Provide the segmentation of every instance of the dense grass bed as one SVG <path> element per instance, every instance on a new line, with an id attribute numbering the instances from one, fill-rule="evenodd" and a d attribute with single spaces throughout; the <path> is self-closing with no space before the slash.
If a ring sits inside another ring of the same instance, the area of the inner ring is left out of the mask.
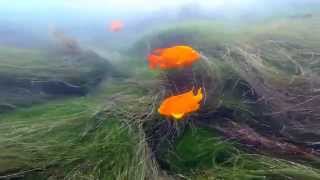
<path id="1" fill-rule="evenodd" d="M 317 88 L 319 57 L 318 36 L 312 36 L 319 31 L 317 17 L 306 20 L 285 19 L 247 27 L 243 25 L 233 26 L 208 21 L 185 23 L 163 28 L 146 36 L 120 58 L 114 65 L 130 78 L 112 78 L 104 81 L 85 96 L 54 100 L 26 108 L 17 108 L 12 112 L 0 114 L 0 178 L 35 179 L 190 179 L 228 179 L 232 180 L 261 179 L 297 179 L 315 180 L 320 179 L 319 165 L 308 162 L 317 158 L 294 156 L 288 157 L 270 153 L 267 145 L 275 148 L 289 133 L 291 142 L 302 133 L 317 138 L 319 134 L 316 121 L 312 121 L 313 114 L 317 115 L 316 111 L 308 115 L 310 121 L 299 124 L 301 132 L 289 131 L 278 139 L 279 132 L 270 131 L 271 127 L 277 130 L 285 123 L 287 129 L 295 128 L 296 119 L 266 119 L 263 113 L 270 113 L 283 98 L 272 98 L 266 103 L 252 103 L 262 97 L 272 97 L 280 92 L 291 94 L 309 93 L 305 97 L 314 97 L 314 92 L 307 91 L 310 77 L 316 77 L 313 86 Z M 161 99 L 175 91 L 166 87 L 167 78 L 174 74 L 180 74 L 181 70 L 168 72 L 152 71 L 147 68 L 146 55 L 153 48 L 163 47 L 174 44 L 190 44 L 205 56 L 192 70 L 196 85 L 203 85 L 206 90 L 206 101 L 201 110 L 187 117 L 185 121 L 174 123 L 158 115 L 156 110 Z M 92 73 L 85 64 L 59 66 L 57 62 L 64 61 L 59 58 L 44 62 L 42 57 L 48 56 L 35 50 L 21 50 L 0 48 L 1 56 L 0 73 L 15 77 L 50 78 L 56 73 L 61 78 L 73 79 L 73 73 L 77 74 L 76 79 L 91 79 L 86 73 Z M 234 133 L 252 132 L 241 127 L 248 127 L 257 131 L 258 140 L 272 137 L 274 144 L 270 143 L 252 150 L 241 143 L 247 138 Z M 27 61 L 12 61 L 7 59 L 22 59 L 18 54 L 23 54 Z M 312 108 L 312 100 L 302 105 Z M 157 145 L 157 137 L 164 141 Z M 27 67 L 19 70 L 25 63 Z M 173 134 L 174 138 L 165 139 Z M 46 67 L 55 72 L 47 71 Z"/>
<path id="2" fill-rule="evenodd" d="M 7 177 L 27 179 L 127 179 L 159 178 L 164 176 L 158 172 L 157 165 L 150 159 L 152 155 L 148 149 L 143 131 L 141 126 L 138 114 L 148 112 L 151 98 L 147 96 L 143 89 L 126 83 L 108 82 L 93 94 L 86 97 L 60 100 L 28 108 L 19 109 L 14 112 L 1 115 L 0 144 L 0 174 Z M 262 179 L 276 177 L 282 179 L 287 177 L 296 178 L 319 179 L 320 175 L 319 171 L 309 167 L 286 161 L 242 152 L 236 144 L 224 140 L 211 130 L 198 128 L 192 128 L 185 131 L 179 138 L 171 150 L 164 152 L 164 159 L 170 166 L 170 170 L 173 176 L 194 179 L 220 178 L 225 179 Z"/>
<path id="3" fill-rule="evenodd" d="M 0 47 L 0 74 L 3 76 L 8 76 L 12 78 L 19 79 L 45 80 L 52 79 L 60 79 L 68 81 L 72 79 L 86 76 L 91 71 L 95 71 L 96 68 L 104 63 L 102 58 L 98 59 L 94 54 L 86 54 L 86 53 L 74 55 L 68 55 L 62 54 L 57 51 L 52 52 L 48 51 L 33 49 L 26 49 L 7 47 Z"/>
<path id="4" fill-rule="evenodd" d="M 167 92 L 167 96 L 184 91 L 173 85 L 169 86 L 169 82 L 186 86 L 201 86 L 206 88 L 206 101 L 199 113 L 188 118 L 189 122 L 180 123 L 177 127 L 168 125 L 162 125 L 171 129 L 167 133 L 153 137 L 163 141 L 161 137 L 168 134 L 183 134 L 167 143 L 155 145 L 155 151 L 163 151 L 165 146 L 172 145 L 167 154 L 159 153 L 158 157 L 162 167 L 176 177 L 191 179 L 199 178 L 208 179 L 319 179 L 319 158 L 312 155 L 290 155 L 292 148 L 298 150 L 300 145 L 308 147 L 307 141 L 317 143 L 320 137 L 315 128 L 319 126 L 318 115 L 318 96 L 316 92 L 319 87 L 319 72 L 317 68 L 320 61 L 318 54 L 320 52 L 319 45 L 319 16 L 314 16 L 309 19 L 284 18 L 256 24 L 226 24 L 207 21 L 176 24 L 148 34 L 132 48 L 132 52 L 141 58 L 153 49 L 182 44 L 190 45 L 202 53 L 204 58 L 192 68 L 191 78 L 182 76 L 175 78 L 184 72 L 181 70 L 164 72 L 160 78 L 164 83 L 162 90 Z M 250 141 L 253 136 L 254 142 L 262 143 L 261 147 L 249 144 L 255 151 L 254 156 L 240 148 L 233 143 Z M 292 146 L 282 151 L 277 151 L 277 143 L 281 144 L 278 148 L 286 143 L 281 138 L 286 139 L 299 146 Z M 162 133 L 157 126 L 161 126 L 160 122 L 155 122 L 154 132 Z M 221 133 L 232 139 L 231 143 L 222 139 Z M 183 128 L 185 124 L 196 128 L 187 131 Z M 211 130 L 198 129 L 197 125 L 204 126 Z M 269 156 L 256 155 L 256 150 L 263 153 Z M 274 112 L 280 116 L 264 116 Z M 211 134 L 219 130 L 220 135 Z M 302 107 L 298 107 L 301 102 L 305 102 Z M 268 137 L 272 141 L 263 141 Z M 289 115 L 282 113 L 288 111 Z M 313 161 L 317 162 L 312 167 Z M 311 146 L 310 151 L 315 150 Z M 245 135 L 241 134 L 249 132 Z"/>
<path id="5" fill-rule="evenodd" d="M 87 93 L 89 89 L 97 85 L 102 79 L 111 74 L 114 74 L 115 71 L 111 64 L 105 59 L 92 52 L 83 51 L 76 54 L 64 54 L 61 52 L 53 50 L 49 51 L 33 49 L 26 49 L 7 47 L 0 47 L 0 103 L 1 109 L 13 109 L 17 106 L 27 106 L 61 96 L 68 95 L 82 95 Z"/>
<path id="6" fill-rule="evenodd" d="M 320 179 L 320 171 L 310 167 L 288 161 L 255 154 L 249 154 L 244 152 L 239 149 L 237 144 L 222 139 L 210 129 L 198 128 L 191 128 L 186 130 L 182 136 L 178 139 L 176 143 L 172 148 L 164 157 L 170 167 L 170 170 L 188 179 L 208 179 L 212 178 L 233 180 L 252 179 L 285 179 L 289 178 L 296 179 Z"/>
<path id="7" fill-rule="evenodd" d="M 51 178 L 56 179 L 64 178 L 71 179 L 118 179 L 129 178 L 142 179 L 147 173 L 146 166 L 148 157 L 145 154 L 146 149 L 143 139 L 143 135 L 139 129 L 137 124 L 126 119 L 127 114 L 122 114 L 126 111 L 134 113 L 142 112 L 145 106 L 136 106 L 132 107 L 131 102 L 142 95 L 135 88 L 127 89 L 129 87 L 124 84 L 108 84 L 108 88 L 104 88 L 92 95 L 80 98 L 71 98 L 64 100 L 60 100 L 41 105 L 37 105 L 31 108 L 19 109 L 14 112 L 5 114 L 0 116 L 1 125 L 0 132 L 1 136 L 0 141 L 1 158 L 0 163 L 0 175 L 11 174 L 10 172 L 23 172 L 15 176 L 33 179 L 36 177 L 43 179 Z M 118 97 L 112 101 L 110 101 L 111 96 L 122 92 L 126 98 Z M 118 101 L 115 106 L 114 101 Z"/>

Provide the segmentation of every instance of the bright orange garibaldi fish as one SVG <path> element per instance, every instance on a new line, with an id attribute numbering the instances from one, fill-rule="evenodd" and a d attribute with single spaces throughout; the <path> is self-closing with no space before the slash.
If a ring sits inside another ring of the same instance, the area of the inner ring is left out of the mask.
<path id="1" fill-rule="evenodd" d="M 197 91 L 197 94 L 194 94 L 193 89 L 192 90 L 182 94 L 174 96 L 169 97 L 162 102 L 158 110 L 158 112 L 162 115 L 172 117 L 177 120 L 181 119 L 186 114 L 198 110 L 200 106 L 200 103 L 203 97 L 202 90 L 200 87 Z"/>
<path id="2" fill-rule="evenodd" d="M 190 66 L 200 58 L 200 54 L 190 46 L 186 46 L 180 45 L 182 46 L 175 46 L 168 48 L 159 49 L 155 49 L 148 57 L 149 65 L 149 67 L 153 69 L 157 68 L 164 69 L 170 69 L 177 68 L 186 67 Z"/>
<path id="3" fill-rule="evenodd" d="M 122 30 L 124 26 L 123 22 L 118 20 L 114 20 L 116 21 L 112 21 L 109 27 L 110 31 L 113 32 L 118 32 Z"/>

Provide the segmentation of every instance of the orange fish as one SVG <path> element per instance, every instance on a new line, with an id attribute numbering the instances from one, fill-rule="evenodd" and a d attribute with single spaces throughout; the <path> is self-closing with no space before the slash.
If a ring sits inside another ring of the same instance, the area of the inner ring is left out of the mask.
<path id="1" fill-rule="evenodd" d="M 148 57 L 149 65 L 150 68 L 154 69 L 158 67 L 158 68 L 163 69 L 168 69 L 186 67 L 190 66 L 200 58 L 200 54 L 195 50 L 192 47 L 188 46 L 181 45 L 179 46 L 174 46 L 169 48 L 159 49 L 154 50 Z"/>
<path id="2" fill-rule="evenodd" d="M 112 21 L 109 28 L 111 32 L 118 32 L 122 30 L 124 26 L 123 22 L 118 20 L 114 21 Z"/>
<path id="3" fill-rule="evenodd" d="M 203 99 L 202 89 L 200 87 L 197 91 L 197 94 L 194 94 L 193 89 L 192 90 L 182 94 L 174 96 L 172 96 L 164 100 L 161 104 L 158 110 L 159 113 L 166 116 L 171 116 L 177 120 L 181 119 L 184 115 L 188 113 L 193 112 L 199 109 L 201 100 Z"/>

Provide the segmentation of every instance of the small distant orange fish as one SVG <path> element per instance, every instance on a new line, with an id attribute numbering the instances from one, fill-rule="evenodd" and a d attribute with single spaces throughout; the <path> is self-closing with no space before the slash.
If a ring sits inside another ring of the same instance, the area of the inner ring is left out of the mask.
<path id="1" fill-rule="evenodd" d="M 118 32 L 122 30 L 124 26 L 124 23 L 122 21 L 116 20 L 114 21 L 112 21 L 109 27 L 110 31 L 113 32 Z"/>
<path id="2" fill-rule="evenodd" d="M 168 98 L 163 101 L 158 109 L 158 112 L 162 115 L 172 117 L 177 120 L 181 119 L 184 115 L 188 113 L 193 112 L 199 109 L 201 100 L 203 99 L 202 88 L 197 89 L 197 94 L 194 94 L 193 89 L 192 90 L 182 94 L 174 96 L 172 96 Z"/>
<path id="3" fill-rule="evenodd" d="M 158 67 L 158 68 L 163 69 L 170 69 L 177 68 L 186 67 L 190 66 L 200 58 L 200 54 L 195 50 L 192 47 L 188 46 L 181 45 L 179 46 L 175 46 L 168 48 L 160 49 L 156 49 L 148 56 L 149 66 L 150 68 L 154 69 Z"/>

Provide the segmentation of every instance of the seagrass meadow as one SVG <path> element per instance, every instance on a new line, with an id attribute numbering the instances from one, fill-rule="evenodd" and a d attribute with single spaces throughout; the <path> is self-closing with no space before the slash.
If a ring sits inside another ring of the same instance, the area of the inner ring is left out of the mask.
<path id="1" fill-rule="evenodd" d="M 0 179 L 19 180 L 58 180 L 62 179 L 71 180 L 190 180 L 320 180 L 320 14 L 313 10 L 312 13 L 301 16 L 278 16 L 259 21 L 226 23 L 216 19 L 190 19 L 172 23 L 152 26 L 125 46 L 118 46 L 113 49 L 108 46 L 98 47 L 81 40 L 77 41 L 60 32 L 53 35 L 58 44 L 40 47 L 14 47 L 0 44 Z M 190 67 L 184 69 L 166 70 L 150 70 L 146 58 L 151 50 L 174 45 L 189 45 L 201 53 L 201 59 Z M 193 87 L 202 87 L 204 96 L 198 111 L 189 114 L 179 121 L 160 115 L 157 110 L 162 100 L 166 97 L 187 91 Z"/>

